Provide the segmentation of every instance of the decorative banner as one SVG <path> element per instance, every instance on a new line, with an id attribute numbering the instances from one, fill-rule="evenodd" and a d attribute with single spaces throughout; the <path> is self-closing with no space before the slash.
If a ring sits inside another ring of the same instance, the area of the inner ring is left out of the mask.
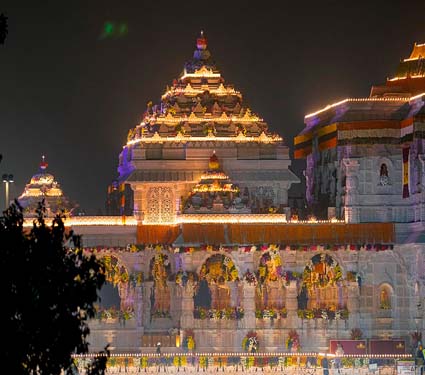
<path id="1" fill-rule="evenodd" d="M 409 155 L 410 147 L 406 147 L 404 148 L 403 149 L 403 182 L 403 198 L 407 198 L 410 196 L 409 193 Z"/>

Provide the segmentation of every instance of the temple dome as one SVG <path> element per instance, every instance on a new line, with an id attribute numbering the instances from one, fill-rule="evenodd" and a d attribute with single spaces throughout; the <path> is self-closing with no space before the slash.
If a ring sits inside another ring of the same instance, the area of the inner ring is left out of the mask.
<path id="1" fill-rule="evenodd" d="M 44 198 L 46 207 L 47 215 L 50 216 L 60 213 L 66 213 L 70 214 L 76 205 L 72 205 L 64 194 L 59 183 L 55 180 L 54 176 L 46 171 L 48 165 L 43 155 L 39 172 L 32 176 L 29 183 L 25 186 L 24 191 L 18 199 L 18 201 L 23 208 L 26 216 L 35 216 L 38 205 Z"/>

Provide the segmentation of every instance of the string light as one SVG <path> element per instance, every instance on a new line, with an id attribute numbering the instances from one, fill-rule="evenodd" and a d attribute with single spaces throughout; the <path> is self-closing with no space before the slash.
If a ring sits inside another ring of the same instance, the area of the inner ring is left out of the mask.
<path id="1" fill-rule="evenodd" d="M 338 106 L 347 102 L 403 102 L 411 100 L 411 98 L 409 97 L 383 97 L 381 98 L 348 98 L 332 104 L 328 105 L 325 107 L 315 112 L 309 114 L 305 116 L 305 119 L 315 116 L 330 109 Z M 420 94 L 423 95 L 425 94 Z"/>

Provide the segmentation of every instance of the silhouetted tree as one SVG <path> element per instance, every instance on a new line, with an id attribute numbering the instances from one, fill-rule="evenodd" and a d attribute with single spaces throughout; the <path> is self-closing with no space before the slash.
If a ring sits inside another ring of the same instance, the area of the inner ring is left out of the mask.
<path id="1" fill-rule="evenodd" d="M 8 27 L 7 20 L 8 18 L 3 13 L 1 14 L 0 15 L 0 44 L 4 44 L 4 42 L 8 33 Z"/>
<path id="2" fill-rule="evenodd" d="M 105 282 L 103 265 L 93 256 L 85 256 L 79 246 L 79 238 L 71 233 L 68 237 L 61 217 L 57 216 L 49 226 L 45 223 L 42 205 L 31 228 L 25 228 L 22 210 L 17 203 L 9 208 L 0 219 L 0 263 L 2 276 L 0 294 L 3 301 L 1 309 L 2 313 L 2 335 L 5 344 L 2 355 L 3 362 L 9 369 L 9 374 L 60 374 L 63 369 L 67 373 L 73 373 L 75 369 L 72 353 L 88 353 L 87 336 L 89 332 L 87 320 L 95 315 L 94 303 L 98 300 L 97 292 Z M 93 374 L 104 374 L 107 356 L 104 356 L 91 364 L 88 373 Z M 64 241 L 67 237 L 75 245 L 73 249 L 64 247 Z"/>

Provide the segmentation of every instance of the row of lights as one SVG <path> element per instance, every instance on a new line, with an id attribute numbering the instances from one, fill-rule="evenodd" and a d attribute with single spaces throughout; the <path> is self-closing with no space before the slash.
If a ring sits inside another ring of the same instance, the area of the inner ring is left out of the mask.
<path id="1" fill-rule="evenodd" d="M 330 220 L 319 220 L 315 219 L 303 220 L 292 219 L 288 221 L 284 215 L 278 214 L 222 214 L 184 214 L 177 217 L 175 221 L 156 223 L 158 222 L 143 222 L 142 225 L 167 225 L 190 224 L 279 224 L 344 224 L 345 220 L 339 220 L 334 218 Z M 133 217 L 105 216 L 106 217 L 94 216 L 84 216 L 82 217 L 75 217 L 65 218 L 64 222 L 66 226 L 138 226 L 137 220 Z M 25 219 L 24 223 L 24 227 L 32 227 L 34 219 Z M 46 224 L 51 225 L 52 220 L 46 219 Z"/>
<path id="2" fill-rule="evenodd" d="M 194 95 L 201 94 L 205 91 L 203 87 L 197 89 L 193 87 L 189 82 L 185 88 L 172 88 L 166 92 L 162 95 L 162 99 L 165 99 L 169 95 L 183 93 L 189 95 L 193 94 Z M 242 94 L 231 87 L 225 87 L 221 82 L 217 89 L 208 87 L 209 93 L 219 95 L 217 96 L 230 95 L 235 95 L 239 96 Z"/>
<path id="3" fill-rule="evenodd" d="M 348 98 L 332 104 L 328 105 L 325 107 L 313 113 L 311 113 L 305 116 L 305 119 L 312 117 L 332 108 L 338 106 L 347 102 L 400 102 L 412 100 L 414 98 L 406 97 L 381 97 L 379 98 Z M 421 96 L 425 95 L 425 93 L 424 93 L 419 96 Z"/>
<path id="4" fill-rule="evenodd" d="M 339 356 L 332 353 L 311 352 L 295 353 L 282 352 L 270 353 L 265 352 L 263 353 L 229 352 L 225 353 L 226 352 L 190 353 L 179 353 L 164 353 L 160 354 L 156 353 L 111 353 L 109 357 L 147 357 L 151 358 L 170 357 L 201 357 L 205 356 L 218 357 L 233 357 L 235 356 L 244 357 L 315 357 L 319 356 L 322 357 L 326 356 L 334 358 L 370 358 L 375 359 L 382 358 L 412 358 L 412 354 L 346 354 Z M 75 358 L 91 358 L 108 356 L 104 353 L 88 353 L 86 354 L 77 354 L 71 355 Z"/>
<path id="5" fill-rule="evenodd" d="M 206 136 L 187 136 L 180 133 L 173 137 L 162 137 L 156 132 L 154 136 L 150 137 L 146 137 L 136 138 L 131 140 L 127 142 L 127 146 L 132 145 L 139 143 L 154 143 L 177 142 L 212 142 L 210 141 L 219 142 L 249 143 L 251 142 L 264 143 L 275 143 L 280 142 L 283 140 L 280 136 L 274 135 L 269 136 L 263 133 L 259 136 L 246 136 L 240 133 L 236 136 L 216 136 L 212 133 Z"/>

